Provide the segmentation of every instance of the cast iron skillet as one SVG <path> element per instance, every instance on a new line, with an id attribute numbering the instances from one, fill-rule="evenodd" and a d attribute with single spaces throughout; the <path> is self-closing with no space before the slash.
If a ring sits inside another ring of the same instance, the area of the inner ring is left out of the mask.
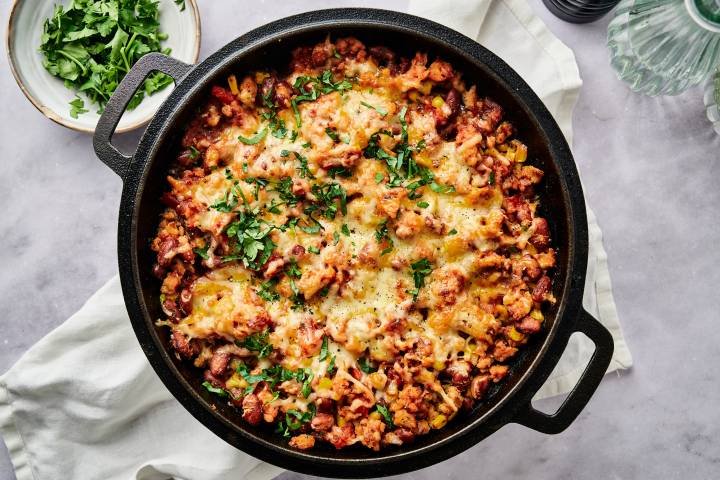
<path id="1" fill-rule="evenodd" d="M 140 60 L 117 88 L 99 121 L 94 135 L 94 148 L 99 158 L 117 173 L 124 181 L 119 220 L 118 254 L 124 298 L 135 333 L 152 367 L 179 402 L 211 431 L 239 449 L 281 467 L 311 474 L 348 478 L 381 476 L 419 469 L 458 454 L 508 423 L 518 423 L 544 433 L 558 433 L 568 427 L 588 402 L 609 365 L 614 345 L 609 332 L 581 308 L 588 250 L 586 215 L 580 181 L 568 146 L 554 119 L 526 83 L 505 63 L 473 40 L 438 24 L 417 17 L 389 11 L 362 9 L 334 9 L 307 13 L 278 20 L 239 37 L 194 67 L 160 54 L 149 54 Z M 240 413 L 203 389 L 198 369 L 178 360 L 169 347 L 169 332 L 153 324 L 160 317 L 159 283 L 151 274 L 154 256 L 148 245 L 156 231 L 158 216 L 164 208 L 158 200 L 166 187 L 165 172 L 177 152 L 183 127 L 214 82 L 224 82 L 227 73 L 269 68 L 284 69 L 293 47 L 322 41 L 328 34 L 335 38 L 352 35 L 369 45 L 385 45 L 409 57 L 418 49 L 451 62 L 470 84 L 478 83 L 480 92 L 499 102 L 529 148 L 531 161 L 546 172 L 540 192 L 544 217 L 549 220 L 552 237 L 558 252 L 553 291 L 559 301 L 546 312 L 545 330 L 519 354 L 505 380 L 491 390 L 486 400 L 442 429 L 416 439 L 414 443 L 375 452 L 360 446 L 338 450 L 326 444 L 304 452 L 287 447 L 287 440 L 272 433 L 272 426 L 250 427 L 240 419 Z M 152 71 L 163 71 L 174 78 L 177 86 L 153 117 L 132 157 L 121 154 L 110 142 L 124 108 L 144 78 Z M 530 400 L 552 371 L 573 332 L 582 332 L 595 343 L 596 349 L 577 386 L 554 415 L 548 415 L 533 409 Z"/>

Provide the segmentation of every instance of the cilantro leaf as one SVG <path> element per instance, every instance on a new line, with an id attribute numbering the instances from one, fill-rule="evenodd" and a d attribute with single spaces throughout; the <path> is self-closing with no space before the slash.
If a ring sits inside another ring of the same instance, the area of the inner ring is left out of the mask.
<path id="1" fill-rule="evenodd" d="M 250 138 L 246 138 L 246 137 L 239 135 L 238 140 L 245 144 L 254 145 L 258 143 L 264 139 L 267 134 L 267 128 L 265 128 L 254 136 Z"/>
<path id="2" fill-rule="evenodd" d="M 229 393 L 225 390 L 221 388 L 214 387 L 210 382 L 206 381 L 202 383 L 202 386 L 206 388 L 209 392 L 216 394 L 222 397 L 227 397 Z"/>

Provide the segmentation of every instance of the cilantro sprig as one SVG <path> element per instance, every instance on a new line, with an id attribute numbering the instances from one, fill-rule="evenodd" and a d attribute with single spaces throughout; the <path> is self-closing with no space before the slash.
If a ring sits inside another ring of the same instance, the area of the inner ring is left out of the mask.
<path id="1" fill-rule="evenodd" d="M 411 271 L 413 278 L 415 288 L 407 291 L 412 295 L 414 300 L 416 300 L 418 296 L 420 288 L 425 287 L 425 277 L 432 273 L 432 266 L 429 260 L 424 258 L 411 263 Z"/>
<path id="2" fill-rule="evenodd" d="M 120 82 L 140 57 L 151 52 L 170 53 L 170 49 L 161 47 L 161 42 L 167 39 L 167 34 L 160 31 L 158 2 L 150 0 L 75 0 L 65 9 L 61 3 L 55 6 L 52 16 L 45 20 L 39 49 L 43 56 L 43 65 L 50 74 L 63 80 L 67 88 L 83 93 L 90 103 L 98 106 L 98 113 L 102 112 L 108 100 Z M 165 88 L 173 82 L 172 77 L 156 71 L 149 76 L 130 101 L 127 108 L 131 110 L 137 107 L 145 97 Z M 70 103 L 70 114 L 74 119 L 86 111 L 83 99 L 76 97 Z M 183 10 L 184 1 L 179 4 Z"/>
<path id="3" fill-rule="evenodd" d="M 293 87 L 303 93 L 297 95 L 291 99 L 291 105 L 294 113 L 297 129 L 302 125 L 298 104 L 308 101 L 314 101 L 318 99 L 320 95 L 337 91 L 341 93 L 352 88 L 352 83 L 347 79 L 334 82 L 331 70 L 325 70 L 320 77 L 300 76 L 293 82 Z"/>

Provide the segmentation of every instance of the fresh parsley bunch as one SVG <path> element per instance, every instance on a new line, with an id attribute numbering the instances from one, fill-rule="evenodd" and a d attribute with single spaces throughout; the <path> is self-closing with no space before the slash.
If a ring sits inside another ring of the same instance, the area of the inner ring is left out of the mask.
<path id="1" fill-rule="evenodd" d="M 85 94 L 91 103 L 99 105 L 98 113 L 102 113 L 104 107 L 117 86 L 138 59 L 147 53 L 154 52 L 171 53 L 169 48 L 161 49 L 161 42 L 168 37 L 159 30 L 158 2 L 150 0 L 72 0 L 68 6 L 56 5 L 52 16 L 45 21 L 39 50 L 44 54 L 43 65 L 51 74 L 64 80 L 66 87 Z M 128 110 L 137 107 L 146 95 L 150 95 L 172 83 L 171 77 L 156 71 L 146 79 L 142 88 L 138 90 L 128 105 Z M 82 98 L 76 97 L 71 103 L 70 115 L 74 118 L 87 111 Z"/>

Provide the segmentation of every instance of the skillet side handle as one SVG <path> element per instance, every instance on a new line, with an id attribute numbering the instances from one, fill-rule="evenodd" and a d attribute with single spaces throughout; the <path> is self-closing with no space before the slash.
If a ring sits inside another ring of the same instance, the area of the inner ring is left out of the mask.
<path id="1" fill-rule="evenodd" d="M 576 331 L 584 333 L 595 343 L 595 350 L 578 382 L 555 413 L 551 415 L 546 414 L 535 409 L 530 401 L 525 407 L 520 409 L 513 421 L 537 431 L 549 434 L 559 433 L 566 429 L 577 417 L 589 401 L 606 372 L 611 360 L 614 348 L 613 338 L 607 329 L 588 313 L 584 309 Z"/>
<path id="2" fill-rule="evenodd" d="M 193 66 L 159 53 L 149 53 L 141 58 L 136 62 L 117 87 L 107 104 L 96 126 L 93 138 L 94 149 L 99 159 L 109 167 L 124 180 L 128 168 L 132 157 L 123 154 L 111 143 L 112 137 L 126 107 L 137 90 L 142 84 L 148 75 L 154 71 L 159 71 L 172 77 L 177 85 Z"/>

